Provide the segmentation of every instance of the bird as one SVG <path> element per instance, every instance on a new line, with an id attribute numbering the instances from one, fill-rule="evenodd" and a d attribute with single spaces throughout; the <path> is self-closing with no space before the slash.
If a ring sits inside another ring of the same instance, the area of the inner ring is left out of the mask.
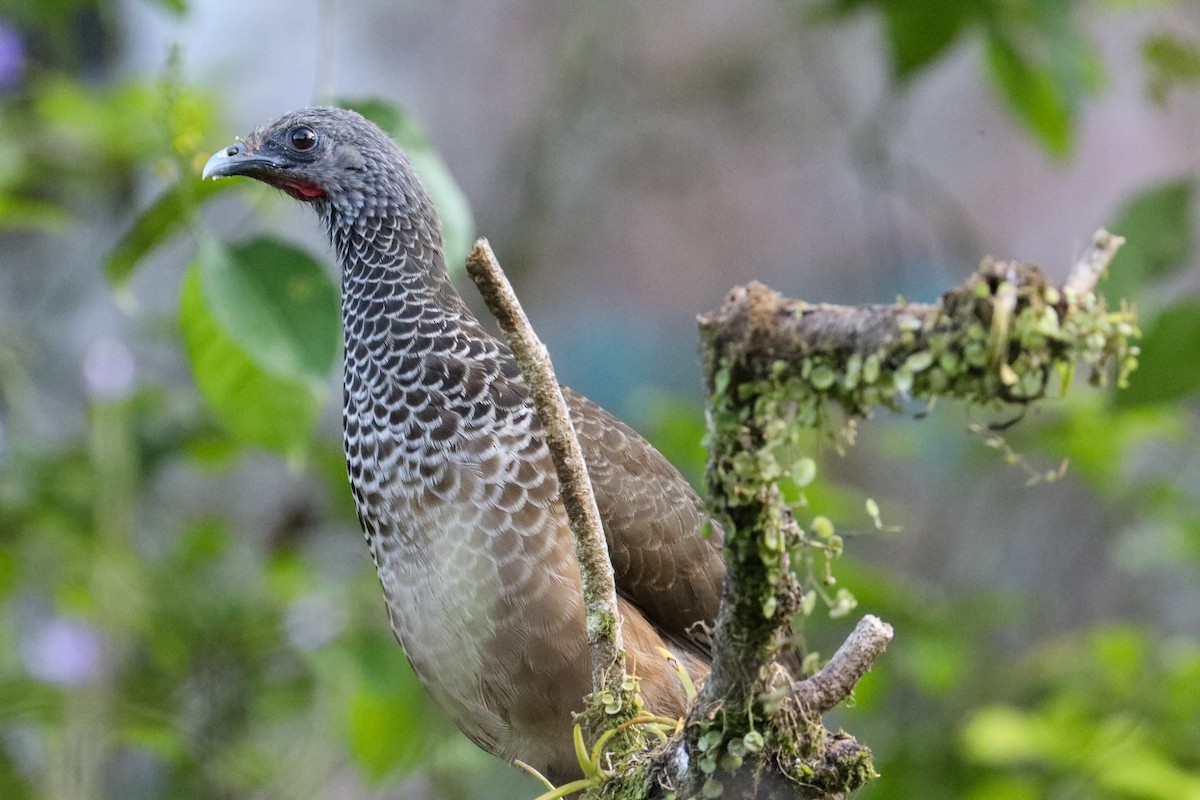
<path id="1" fill-rule="evenodd" d="M 528 386 L 508 345 L 487 331 L 455 287 L 446 269 L 439 216 L 405 154 L 382 129 L 353 110 L 312 106 L 284 114 L 210 157 L 201 177 L 247 176 L 276 188 L 314 209 L 326 228 L 340 270 L 343 332 L 343 437 L 349 482 L 359 519 L 381 584 L 389 622 L 418 679 L 459 728 L 479 747 L 509 762 L 522 761 L 558 783 L 581 776 L 570 729 L 592 687 L 580 572 L 553 465 Z M 585 458 L 613 565 L 628 668 L 637 676 L 645 709 L 654 715 L 683 716 L 689 702 L 677 664 L 699 683 L 710 671 L 711 626 L 716 616 L 725 574 L 720 531 L 709 523 L 702 501 L 678 470 L 637 432 L 582 395 L 564 387 L 564 395 Z"/>

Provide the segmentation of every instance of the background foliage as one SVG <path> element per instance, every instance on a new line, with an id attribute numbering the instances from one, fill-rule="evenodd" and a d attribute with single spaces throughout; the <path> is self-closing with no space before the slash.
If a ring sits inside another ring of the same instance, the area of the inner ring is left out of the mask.
<path id="1" fill-rule="evenodd" d="M 108 68 L 121 49 L 122 9 L 92 0 L 0 5 L 0 231 L 7 269 L 34 275 L 62 249 L 85 249 L 90 271 L 105 276 L 114 308 L 133 320 L 137 341 L 100 337 L 85 349 L 81 425 L 48 428 L 36 420 L 44 397 L 37 342 L 53 333 L 0 326 L 0 606 L 0 797 L 532 797 L 534 785 L 479 753 L 446 725 L 414 681 L 382 615 L 376 582 L 356 537 L 336 431 L 337 287 L 323 251 L 216 222 L 211 207 L 266 210 L 265 190 L 248 182 L 199 182 L 198 166 L 236 132 L 222 122 L 229 90 L 184 77 L 185 53 L 171 52 L 157 74 L 120 75 Z M 873 475 L 898 474 L 881 502 L 886 520 L 910 524 L 907 509 L 937 476 L 960 473 L 969 487 L 1006 473 L 977 438 L 964 437 L 966 412 L 943 409 L 923 423 L 867 426 L 861 451 L 805 490 L 812 505 L 832 518 L 849 543 L 837 576 L 859 604 L 897 626 L 897 644 L 862 685 L 840 721 L 875 749 L 881 779 L 862 793 L 870 798 L 1200 798 L 1200 638 L 1178 631 L 1199 605 L 1200 517 L 1196 397 L 1200 384 L 1200 297 L 1195 286 L 1195 174 L 1181 174 L 1144 186 L 1105 222 L 1129 239 L 1105 291 L 1137 304 L 1145 334 L 1140 368 L 1127 392 L 1083 394 L 1013 428 L 1006 441 L 1021 464 L 1071 463 L 1067 490 L 1103 562 L 1167 591 L 1175 617 L 1150 603 L 1138 614 L 1097 613 L 1067 629 L 1043 624 L 1071 585 L 1023 585 L 1016 551 L 1009 589 L 916 581 L 894 569 L 888 557 L 914 547 L 907 534 L 872 531 L 861 509 Z M 861 54 L 886 65 L 889 97 L 904 97 L 956 53 L 969 50 L 988 86 L 1031 147 L 1064 164 L 1074 157 L 1083 118 L 1109 82 L 1105 56 L 1083 24 L 1095 5 L 1074 0 L 834 0 L 795 5 L 800 24 L 834 35 L 863 17 L 879 27 L 879 50 Z M 463 193 L 411 114 L 388 100 L 349 99 L 402 141 L 443 212 L 451 261 L 459 264 L 476 229 Z M 1186 30 L 1155 28 L 1140 40 L 1144 93 L 1152 105 L 1194 100 L 1200 79 L 1200 45 Z M 692 478 L 700 474 L 702 421 L 694 403 L 660 392 L 647 401 L 646 432 Z M 156 305 L 137 293 L 139 276 L 165 254 L 175 268 L 178 295 Z M 838 642 L 847 622 L 812 619 L 804 636 L 814 650 Z M 97 248 L 83 237 L 88 221 L 114 212 L 122 221 Z M 247 515 L 233 499 L 265 490 L 286 498 Z M 1015 504 L 1060 503 L 1046 486 L 1007 496 Z M 533 238 L 513 239 L 506 264 L 540 252 Z M 273 486 L 246 480 L 281 460 L 287 466 Z M 197 10 L 163 0 L 161 12 L 185 20 Z M 950 493 L 947 514 L 965 498 Z"/>

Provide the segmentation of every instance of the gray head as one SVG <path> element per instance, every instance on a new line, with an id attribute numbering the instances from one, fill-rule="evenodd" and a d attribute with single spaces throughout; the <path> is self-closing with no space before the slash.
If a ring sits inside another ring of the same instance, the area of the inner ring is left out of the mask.
<path id="1" fill-rule="evenodd" d="M 312 204 L 335 226 L 348 224 L 357 217 L 399 214 L 421 217 L 432 223 L 435 215 L 426 195 L 397 145 L 376 125 L 354 111 L 328 107 L 313 107 L 290 112 L 258 128 L 249 137 L 215 153 L 203 167 L 203 178 L 245 175 L 280 189 L 296 199 Z"/>

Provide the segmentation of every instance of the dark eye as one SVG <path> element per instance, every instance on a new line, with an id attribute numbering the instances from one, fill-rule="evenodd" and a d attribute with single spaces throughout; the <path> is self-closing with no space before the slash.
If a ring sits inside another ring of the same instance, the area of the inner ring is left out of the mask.
<path id="1" fill-rule="evenodd" d="M 311 149 L 317 142 L 317 135 L 311 128 L 304 126 L 293 128 L 289 135 L 291 145 L 297 150 L 304 151 Z"/>

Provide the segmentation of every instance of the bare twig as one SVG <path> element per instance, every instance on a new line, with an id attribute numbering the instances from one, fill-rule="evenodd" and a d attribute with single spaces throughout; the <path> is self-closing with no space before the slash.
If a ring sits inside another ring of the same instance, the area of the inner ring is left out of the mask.
<path id="1" fill-rule="evenodd" d="M 866 615 L 858 624 L 854 630 L 824 667 L 814 675 L 796 684 L 794 688 L 794 697 L 806 709 L 819 713 L 823 713 L 833 708 L 848 696 L 858 682 L 867 672 L 876 658 L 885 650 L 893 635 L 893 627 L 873 615 Z"/>
<path id="2" fill-rule="evenodd" d="M 1095 233 L 1089 246 L 1073 266 L 1063 287 L 1064 291 L 1078 295 L 1093 291 L 1099 279 L 1125 241 L 1123 237 L 1111 233 L 1102 228 Z"/>
<path id="3" fill-rule="evenodd" d="M 487 241 L 479 238 L 467 259 L 467 271 L 504 332 L 531 392 L 556 469 L 561 495 L 575 539 L 583 586 L 594 691 L 620 692 L 625 671 L 623 645 L 617 608 L 614 577 L 601 521 L 584 458 L 547 350 L 534 331 Z"/>

